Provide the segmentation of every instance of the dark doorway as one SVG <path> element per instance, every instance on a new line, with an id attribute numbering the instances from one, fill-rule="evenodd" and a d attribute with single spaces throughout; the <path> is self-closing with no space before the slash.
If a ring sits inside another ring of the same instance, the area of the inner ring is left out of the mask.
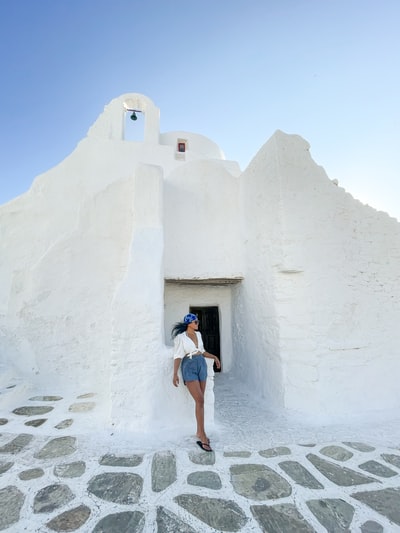
<path id="1" fill-rule="evenodd" d="M 201 307 L 191 306 L 190 308 L 190 312 L 196 314 L 199 319 L 199 330 L 202 335 L 204 346 L 207 352 L 214 354 L 221 360 L 220 355 L 220 340 L 219 317 L 218 307 L 216 306 Z M 216 368 L 214 363 L 214 372 L 220 372 L 221 370 Z"/>

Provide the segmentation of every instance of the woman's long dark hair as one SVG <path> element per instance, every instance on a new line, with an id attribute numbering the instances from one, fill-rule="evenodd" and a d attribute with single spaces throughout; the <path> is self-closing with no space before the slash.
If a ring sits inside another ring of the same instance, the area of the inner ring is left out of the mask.
<path id="1" fill-rule="evenodd" d="M 171 333 L 171 337 L 174 338 L 179 334 L 184 333 L 182 332 L 186 331 L 188 324 L 187 324 L 183 322 L 177 322 L 173 327 Z"/>

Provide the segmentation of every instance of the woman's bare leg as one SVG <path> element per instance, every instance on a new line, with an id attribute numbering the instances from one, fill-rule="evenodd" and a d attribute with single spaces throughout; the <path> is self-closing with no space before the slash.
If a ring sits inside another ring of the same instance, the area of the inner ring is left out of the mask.
<path id="1" fill-rule="evenodd" d="M 200 387 L 203 393 L 203 399 L 205 395 L 206 384 L 206 381 L 200 381 Z M 201 441 L 210 444 L 210 439 L 206 436 L 206 440 L 205 441 Z M 196 436 L 201 440 L 199 433 L 198 431 L 196 434 Z M 207 434 L 204 432 L 205 435 Z"/>
<path id="2" fill-rule="evenodd" d="M 204 394 L 206 385 L 206 381 L 198 382 L 200 381 L 190 381 L 186 383 L 187 387 L 195 402 L 195 412 L 197 427 L 196 435 L 202 443 L 207 445 L 209 441 L 205 432 L 204 421 Z"/>

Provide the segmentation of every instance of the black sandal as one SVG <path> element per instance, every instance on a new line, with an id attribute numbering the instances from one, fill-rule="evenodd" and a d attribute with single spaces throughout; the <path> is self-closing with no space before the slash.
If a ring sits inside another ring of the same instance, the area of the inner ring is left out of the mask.
<path id="1" fill-rule="evenodd" d="M 211 452 L 213 451 L 208 443 L 203 443 L 199 440 L 200 441 L 196 441 L 196 443 L 203 451 L 207 452 Z"/>

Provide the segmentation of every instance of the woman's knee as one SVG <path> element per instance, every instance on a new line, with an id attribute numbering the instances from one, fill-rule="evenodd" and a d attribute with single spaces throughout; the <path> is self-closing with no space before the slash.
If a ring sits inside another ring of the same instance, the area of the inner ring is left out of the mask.
<path id="1" fill-rule="evenodd" d="M 199 387 L 199 392 L 198 390 L 197 398 L 196 402 L 197 402 L 199 406 L 203 407 L 204 405 L 205 395 L 203 390 Z"/>
<path id="2" fill-rule="evenodd" d="M 204 407 L 204 395 L 200 395 L 196 397 L 195 401 L 196 405 L 198 405 L 200 407 Z"/>
<path id="3" fill-rule="evenodd" d="M 193 399 L 197 405 L 202 406 L 204 405 L 204 394 L 200 387 L 196 387 L 195 390 L 193 390 L 191 391 Z"/>

